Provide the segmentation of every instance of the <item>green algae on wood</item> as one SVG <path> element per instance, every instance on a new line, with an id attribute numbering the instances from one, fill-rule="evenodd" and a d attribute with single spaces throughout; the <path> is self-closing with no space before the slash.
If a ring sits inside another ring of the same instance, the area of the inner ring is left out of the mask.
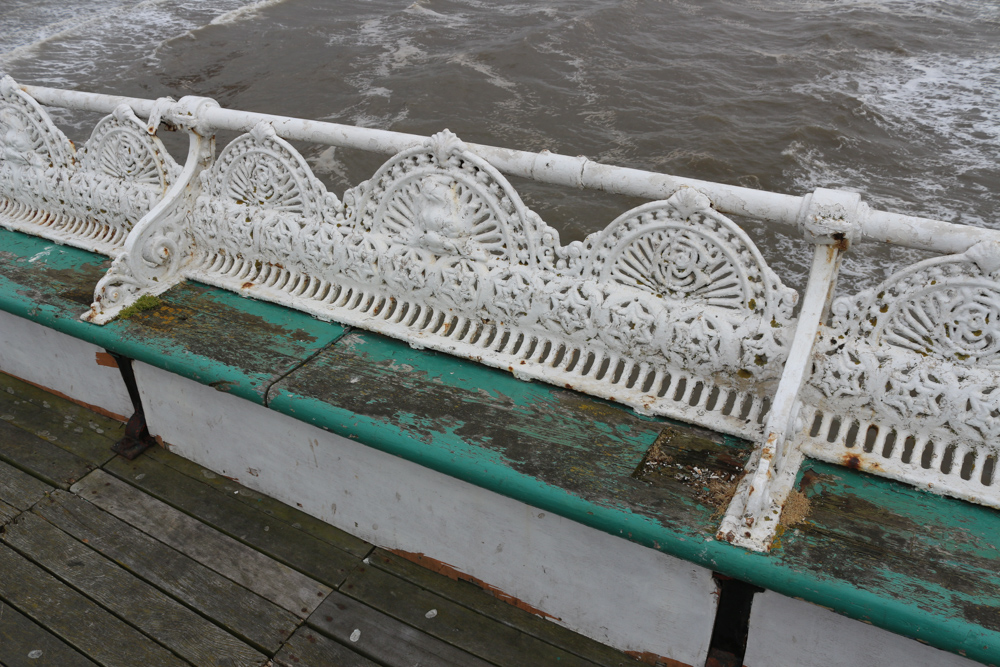
<path id="1" fill-rule="evenodd" d="M 162 304 L 162 300 L 156 296 L 152 295 L 144 294 L 137 299 L 134 303 L 122 309 L 118 314 L 117 319 L 124 320 L 128 319 L 138 313 L 158 307 Z"/>

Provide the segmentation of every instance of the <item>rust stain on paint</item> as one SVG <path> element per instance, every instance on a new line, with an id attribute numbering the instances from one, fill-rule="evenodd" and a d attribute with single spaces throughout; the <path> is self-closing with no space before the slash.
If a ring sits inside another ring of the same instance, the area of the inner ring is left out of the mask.
<path id="1" fill-rule="evenodd" d="M 106 352 L 100 351 L 96 353 L 96 365 L 118 369 L 118 364 L 112 355 Z"/>
<path id="2" fill-rule="evenodd" d="M 390 552 L 409 561 L 454 580 L 465 581 L 472 583 L 504 602 L 533 614 L 558 621 L 562 620 L 537 608 L 481 580 L 461 572 L 448 564 L 420 553 L 409 552 L 400 550 L 389 549 Z"/>

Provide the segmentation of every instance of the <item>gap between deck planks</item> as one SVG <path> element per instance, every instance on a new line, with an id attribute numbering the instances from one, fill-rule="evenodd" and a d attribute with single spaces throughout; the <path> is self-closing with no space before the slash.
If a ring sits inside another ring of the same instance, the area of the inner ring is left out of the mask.
<path id="1" fill-rule="evenodd" d="M 25 639 L 0 645 L 0 665 L 199 665 L 352 666 L 557 664 L 614 666 L 638 664 L 626 655 L 504 603 L 478 587 L 431 572 L 160 448 L 130 463 L 108 450 L 120 432 L 120 424 L 0 373 L 0 580 L 0 639 L 14 632 Z M 428 604 L 439 614 L 428 620 Z"/>

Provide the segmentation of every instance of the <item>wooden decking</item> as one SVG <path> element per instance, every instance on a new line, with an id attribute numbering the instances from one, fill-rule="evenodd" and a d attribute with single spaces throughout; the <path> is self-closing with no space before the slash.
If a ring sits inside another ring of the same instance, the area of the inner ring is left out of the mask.
<path id="1" fill-rule="evenodd" d="M 409 665 L 567 665 L 615 665 L 638 664 L 627 656 L 502 601 L 470 583 L 444 577 L 158 448 L 130 463 L 109 450 L 124 430 L 120 423 L 0 373 L 0 666 L 9 667 L 244 665 L 330 666 Z"/>

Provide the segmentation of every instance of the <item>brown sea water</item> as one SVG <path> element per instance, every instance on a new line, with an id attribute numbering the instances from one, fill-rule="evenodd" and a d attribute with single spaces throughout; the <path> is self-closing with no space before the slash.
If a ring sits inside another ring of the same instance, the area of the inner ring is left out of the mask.
<path id="1" fill-rule="evenodd" d="M 859 191 L 873 207 L 1000 229 L 1000 3 L 915 0 L 804 0 L 679 2 L 648 0 L 533 1 L 425 0 L 412 1 L 240 0 L 0 0 L 0 71 L 22 82 L 144 97 L 205 95 L 228 107 L 423 134 L 448 128 L 469 142 L 582 155 L 601 162 L 794 194 L 825 186 Z M 525 201 L 570 241 L 602 228 L 638 200 L 514 180 Z M 329 188 L 338 194 L 372 175 L 385 156 L 300 144 L 300 149 Z M 768 261 L 786 282 L 801 289 L 810 252 L 803 243 L 762 223 L 746 223 Z M 841 291 L 868 286 L 919 255 L 904 250 L 861 246 L 845 264 Z M 61 112 L 57 117 L 73 140 L 85 141 L 94 118 Z"/>

